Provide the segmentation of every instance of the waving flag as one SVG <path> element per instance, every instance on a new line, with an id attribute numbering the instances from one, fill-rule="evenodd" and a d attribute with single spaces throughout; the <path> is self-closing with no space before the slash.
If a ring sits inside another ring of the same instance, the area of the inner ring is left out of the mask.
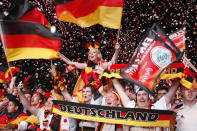
<path id="1" fill-rule="evenodd" d="M 183 51 L 185 48 L 185 43 L 186 37 L 185 39 L 186 32 L 186 28 L 182 28 L 178 30 L 169 35 L 169 37 L 173 42 L 179 49 L 181 51 Z"/>
<path id="2" fill-rule="evenodd" d="M 13 67 L 8 68 L 8 67 L 1 66 L 0 69 L 0 83 L 8 83 L 10 80 L 11 82 L 12 74 L 13 76 L 19 71 L 21 70 L 17 67 L 11 66 Z"/>
<path id="3" fill-rule="evenodd" d="M 48 59 L 59 58 L 57 54 L 61 48 L 61 42 L 60 38 L 57 34 L 51 33 L 49 29 L 46 27 L 38 23 L 33 22 L 15 21 L 0 21 L 3 32 L 3 36 L 5 40 L 4 43 L 6 47 L 7 56 L 7 61 L 14 61 L 22 59 Z"/>
<path id="4" fill-rule="evenodd" d="M 75 23 L 81 27 L 89 27 L 96 24 L 100 24 L 105 27 L 111 28 L 118 29 L 120 28 L 121 20 L 123 5 L 123 0 L 56 0 L 56 14 L 58 19 L 63 21 Z"/>
<path id="5" fill-rule="evenodd" d="M 182 54 L 178 48 L 176 46 L 169 38 L 159 27 L 156 23 L 149 30 L 146 34 L 145 37 L 139 45 L 136 50 L 134 56 L 129 64 L 124 70 L 121 74 L 122 77 L 127 80 L 130 81 L 143 88 L 147 91 L 151 93 L 152 90 L 156 83 L 156 81 L 164 69 L 171 64 L 176 61 L 180 58 Z M 164 39 L 169 42 L 167 43 L 162 40 Z"/>
<path id="6" fill-rule="evenodd" d="M 49 26 L 49 22 L 48 21 L 44 15 L 39 9 L 34 7 L 31 3 L 28 2 L 28 0 L 14 0 L 14 2 L 13 2 L 11 7 L 8 11 L 9 14 L 8 15 L 5 19 L 8 20 L 12 20 L 25 21 L 29 21 L 36 22 L 42 24 L 46 26 Z"/>

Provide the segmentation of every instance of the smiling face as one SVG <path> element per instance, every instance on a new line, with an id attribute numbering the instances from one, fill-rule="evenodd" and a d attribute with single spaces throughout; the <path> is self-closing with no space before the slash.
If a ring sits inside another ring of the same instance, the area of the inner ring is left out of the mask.
<path id="1" fill-rule="evenodd" d="M 150 103 L 149 94 L 144 90 L 140 90 L 139 92 L 138 90 L 137 96 L 137 100 L 136 98 L 137 102 L 137 105 L 141 108 L 147 108 L 148 107 Z"/>
<path id="2" fill-rule="evenodd" d="M 95 61 L 98 57 L 98 49 L 94 48 L 93 48 L 89 50 L 88 55 L 88 59 L 92 61 Z"/>
<path id="3" fill-rule="evenodd" d="M 110 106 L 117 107 L 119 105 L 119 101 L 115 95 L 111 92 L 110 92 L 106 94 L 105 99 L 106 106 Z"/>
<path id="4" fill-rule="evenodd" d="M 39 93 L 34 93 L 31 99 L 31 105 L 33 106 L 40 105 L 40 104 L 42 101 L 39 95 L 37 94 Z"/>

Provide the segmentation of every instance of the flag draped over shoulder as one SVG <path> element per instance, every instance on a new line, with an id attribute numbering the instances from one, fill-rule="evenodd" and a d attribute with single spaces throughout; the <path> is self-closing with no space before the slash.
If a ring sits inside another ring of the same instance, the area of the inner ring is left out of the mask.
<path id="1" fill-rule="evenodd" d="M 96 24 L 100 24 L 105 27 L 116 29 L 118 29 L 120 28 L 122 12 L 123 8 L 123 0 L 56 0 L 56 14 L 58 19 L 63 21 L 75 23 L 81 27 L 89 27 Z"/>
<path id="2" fill-rule="evenodd" d="M 6 53 L 7 61 L 14 61 L 22 59 L 48 59 L 59 58 L 57 54 L 57 53 L 61 48 L 61 40 L 58 34 L 53 33 L 52 34 L 48 28 L 38 23 L 33 22 L 15 21 L 2 21 L 0 22 L 2 29 L 2 34 L 4 38 L 4 43 L 6 47 Z"/>
<path id="3" fill-rule="evenodd" d="M 12 20 L 25 21 L 29 21 L 36 22 L 42 24 L 46 26 L 49 26 L 49 22 L 48 21 L 44 15 L 39 9 L 34 7 L 31 3 L 28 2 L 28 0 L 14 0 L 14 3 L 13 1 L 12 5 L 8 11 L 8 13 L 9 13 L 7 17 L 5 17 L 5 20 Z"/>
<path id="4" fill-rule="evenodd" d="M 122 77 L 127 80 L 130 81 L 143 88 L 147 91 L 151 93 L 152 90 L 156 83 L 156 81 L 159 77 L 163 70 L 168 66 L 179 59 L 182 55 L 181 51 L 175 45 L 164 32 L 157 24 L 154 24 L 147 32 L 144 39 L 141 42 L 137 48 L 132 59 L 131 60 L 129 64 L 124 70 L 121 74 Z M 168 40 L 168 43 L 164 42 Z"/>

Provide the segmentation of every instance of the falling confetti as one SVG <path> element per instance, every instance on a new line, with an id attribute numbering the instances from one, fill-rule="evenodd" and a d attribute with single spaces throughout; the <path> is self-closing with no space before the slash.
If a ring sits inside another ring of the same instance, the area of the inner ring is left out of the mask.
<path id="1" fill-rule="evenodd" d="M 124 4 L 120 34 L 119 42 L 121 46 L 121 50 L 119 56 L 118 63 L 128 63 L 131 58 L 134 51 L 137 46 L 140 42 L 144 35 L 146 30 L 155 22 L 159 23 L 160 26 L 164 29 L 167 34 L 169 34 L 185 26 L 187 31 L 186 38 L 187 36 L 186 45 L 186 55 L 190 60 L 195 67 L 197 67 L 197 49 L 196 51 L 197 45 L 196 41 L 197 37 L 197 17 L 195 3 L 194 5 L 195 0 L 174 0 L 172 1 L 168 0 L 158 1 L 154 0 L 146 1 L 133 0 L 135 1 L 125 0 Z M 55 0 L 29 0 L 34 6 L 39 8 L 44 14 L 52 26 L 56 27 L 56 32 L 62 34 L 63 43 L 61 53 L 66 56 L 70 59 L 74 61 L 83 62 L 87 61 L 87 54 L 88 50 L 85 46 L 86 43 L 91 42 L 97 41 L 101 44 L 100 48 L 103 58 L 107 60 L 111 59 L 114 52 L 114 44 L 117 38 L 117 30 L 107 28 L 97 25 L 87 28 L 82 28 L 72 23 L 58 21 L 55 12 Z M 22 80 L 29 75 L 36 77 L 37 87 L 31 87 L 34 89 L 44 85 L 48 90 L 52 89 L 52 81 L 49 67 L 50 68 L 51 60 L 22 60 L 18 61 L 12 62 L 10 64 L 21 68 L 17 82 Z M 74 77 L 73 73 L 66 73 L 65 63 L 60 60 L 53 60 L 53 63 L 57 66 L 57 70 L 66 78 L 69 91 L 71 92 L 75 84 L 78 76 Z M 3 0 L 0 4 L 0 12 L 8 13 L 8 9 L 12 6 L 13 0 Z M 0 65 L 7 65 L 7 64 L 2 44 L 0 44 L 1 47 L 0 52 Z"/>

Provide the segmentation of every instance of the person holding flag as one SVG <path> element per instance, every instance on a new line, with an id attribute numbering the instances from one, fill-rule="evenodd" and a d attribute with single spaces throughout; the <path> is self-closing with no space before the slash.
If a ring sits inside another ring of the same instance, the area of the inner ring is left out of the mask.
<path id="1" fill-rule="evenodd" d="M 137 88 L 135 92 L 136 92 L 136 100 L 134 100 L 130 101 L 129 97 L 127 95 L 124 91 L 124 89 L 123 87 L 117 79 L 112 79 L 112 80 L 114 87 L 117 91 L 120 96 L 121 101 L 124 107 L 131 108 L 151 109 L 166 110 L 167 110 L 171 108 L 171 107 L 170 103 L 173 96 L 175 95 L 176 91 L 180 84 L 178 79 L 176 79 L 172 85 L 172 86 L 169 90 L 167 94 L 165 95 L 158 101 L 152 105 L 150 103 L 150 95 L 147 91 L 142 88 Z M 131 130 L 134 131 L 141 129 L 144 131 L 148 129 L 152 129 L 151 127 L 147 128 L 148 127 L 131 127 Z"/>
<path id="2" fill-rule="evenodd" d="M 88 44 L 85 46 L 89 48 L 88 57 L 88 61 L 85 63 L 74 62 L 69 59 L 61 54 L 60 52 L 59 54 L 60 58 L 69 65 L 74 66 L 79 69 L 81 69 L 83 70 L 80 77 L 79 76 L 78 82 L 79 80 L 82 82 L 79 85 L 79 82 L 76 83 L 75 88 L 73 92 L 73 95 L 77 95 L 79 100 L 77 101 L 82 102 L 83 102 L 82 90 L 85 85 L 93 85 L 96 90 L 98 90 L 102 84 L 104 80 L 101 80 L 99 77 L 99 66 L 102 65 L 104 70 L 111 66 L 111 65 L 115 63 L 118 57 L 119 52 L 120 48 L 120 44 L 118 43 L 116 43 L 115 48 L 115 52 L 111 60 L 112 61 L 107 62 L 103 60 L 101 54 L 99 50 L 99 45 L 101 45 L 97 42 L 94 42 L 94 45 Z M 82 80 L 80 80 L 80 79 L 82 78 Z"/>

